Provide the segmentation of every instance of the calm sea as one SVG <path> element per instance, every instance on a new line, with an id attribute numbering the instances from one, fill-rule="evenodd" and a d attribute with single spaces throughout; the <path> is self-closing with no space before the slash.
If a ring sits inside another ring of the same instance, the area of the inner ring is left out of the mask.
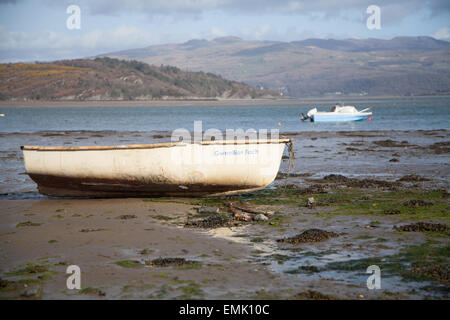
<path id="1" fill-rule="evenodd" d="M 300 112 L 306 113 L 311 107 L 316 107 L 321 111 L 327 110 L 334 102 L 319 100 L 315 103 L 307 104 L 302 103 L 287 105 L 280 105 L 275 103 L 270 105 L 237 105 L 215 106 L 195 105 L 136 107 L 42 107 L 0 107 L 0 112 L 6 115 L 0 118 L 0 132 L 26 132 L 80 130 L 147 131 L 171 131 L 178 128 L 185 128 L 192 131 L 194 121 L 199 120 L 203 121 L 203 130 L 214 128 L 222 130 L 227 129 L 265 129 L 278 128 L 283 132 L 308 131 L 404 130 L 413 130 L 450 129 L 450 97 L 418 97 L 414 98 L 384 99 L 356 99 L 344 101 L 348 105 L 354 105 L 360 110 L 371 106 L 373 113 L 373 120 L 353 123 L 313 123 L 300 121 Z"/>

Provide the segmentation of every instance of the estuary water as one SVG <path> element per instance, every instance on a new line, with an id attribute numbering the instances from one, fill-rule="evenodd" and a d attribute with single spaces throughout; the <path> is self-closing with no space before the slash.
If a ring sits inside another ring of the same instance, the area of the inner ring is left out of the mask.
<path id="1" fill-rule="evenodd" d="M 193 131 L 194 121 L 202 121 L 202 130 L 213 128 L 221 130 L 230 129 L 278 129 L 282 132 L 327 131 L 401 130 L 427 130 L 450 129 L 450 96 L 443 97 L 426 97 L 366 99 L 362 98 L 335 102 L 343 102 L 347 105 L 354 105 L 359 110 L 370 107 L 373 113 L 372 121 L 368 121 L 348 123 L 312 123 L 308 121 L 303 122 L 299 119 L 301 112 L 305 113 L 313 107 L 317 107 L 319 111 L 327 111 L 334 102 L 319 100 L 304 104 L 300 99 L 298 104 L 284 105 L 280 104 L 228 105 L 203 105 L 187 104 L 175 106 L 156 106 L 142 107 L 138 106 L 116 107 L 0 107 L 0 112 L 6 115 L 0 118 L 0 133 L 17 132 L 72 131 L 114 131 L 118 132 L 137 131 L 171 131 L 178 128 L 184 128 Z"/>

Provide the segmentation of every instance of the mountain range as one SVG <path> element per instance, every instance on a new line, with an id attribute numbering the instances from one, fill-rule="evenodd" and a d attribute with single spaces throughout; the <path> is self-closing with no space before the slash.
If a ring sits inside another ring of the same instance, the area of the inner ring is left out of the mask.
<path id="1" fill-rule="evenodd" d="M 255 87 L 271 89 L 288 96 L 297 97 L 319 96 L 340 94 L 353 95 L 426 95 L 450 93 L 450 42 L 438 40 L 431 37 L 397 37 L 389 40 L 379 39 L 348 39 L 344 40 L 324 39 L 311 39 L 290 42 L 270 41 L 248 41 L 235 37 L 222 37 L 211 40 L 195 39 L 179 44 L 154 45 L 142 48 L 109 53 L 100 55 L 106 57 L 137 60 L 154 65 L 173 65 L 185 71 L 203 71 L 221 75 L 227 79 L 244 82 Z"/>

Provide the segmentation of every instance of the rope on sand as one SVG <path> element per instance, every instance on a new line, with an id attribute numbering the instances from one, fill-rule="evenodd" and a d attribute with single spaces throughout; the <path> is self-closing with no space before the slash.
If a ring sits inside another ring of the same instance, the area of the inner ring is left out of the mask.
<path id="1" fill-rule="evenodd" d="M 291 168 L 294 168 L 295 154 L 294 155 L 293 141 L 294 143 L 293 139 L 289 139 L 289 142 L 287 142 L 289 157 L 288 170 L 285 178 L 284 189 L 286 189 L 287 185 L 287 183 L 290 173 Z"/>

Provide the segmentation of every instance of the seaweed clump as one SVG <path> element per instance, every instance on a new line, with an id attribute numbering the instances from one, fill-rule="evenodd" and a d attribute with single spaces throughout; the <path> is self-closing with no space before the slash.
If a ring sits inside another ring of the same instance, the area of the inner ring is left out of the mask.
<path id="1" fill-rule="evenodd" d="M 425 201 L 418 199 L 420 200 L 412 199 L 414 200 L 409 200 L 403 203 L 404 206 L 409 207 L 426 207 L 434 205 L 432 204 L 434 203 Z"/>
<path id="2" fill-rule="evenodd" d="M 319 229 L 308 229 L 302 233 L 290 238 L 278 239 L 277 242 L 281 242 L 293 244 L 303 243 L 310 242 L 319 242 L 327 240 L 333 237 L 338 237 L 338 234 L 334 232 L 326 231 Z"/>
<path id="3" fill-rule="evenodd" d="M 293 298 L 293 299 L 304 300 L 334 300 L 337 299 L 333 297 L 322 293 L 317 291 L 311 290 L 307 290 L 307 291 L 296 294 Z"/>
<path id="4" fill-rule="evenodd" d="M 417 222 L 412 224 L 400 226 L 394 226 L 394 229 L 398 231 L 411 232 L 426 232 L 424 231 L 433 232 L 444 232 L 448 230 L 448 226 L 444 224 L 434 223 L 421 222 Z"/>
<path id="5" fill-rule="evenodd" d="M 233 226 L 233 220 L 230 216 L 222 215 L 212 215 L 214 216 L 209 216 L 204 219 L 191 221 L 186 222 L 185 227 L 200 228 L 211 228 L 228 227 Z"/>
<path id="6" fill-rule="evenodd" d="M 162 257 L 155 259 L 146 261 L 145 264 L 151 266 L 160 267 L 177 266 L 181 266 L 190 264 L 194 264 L 198 263 L 197 261 L 193 261 L 187 260 L 183 258 L 160 258 Z"/>

